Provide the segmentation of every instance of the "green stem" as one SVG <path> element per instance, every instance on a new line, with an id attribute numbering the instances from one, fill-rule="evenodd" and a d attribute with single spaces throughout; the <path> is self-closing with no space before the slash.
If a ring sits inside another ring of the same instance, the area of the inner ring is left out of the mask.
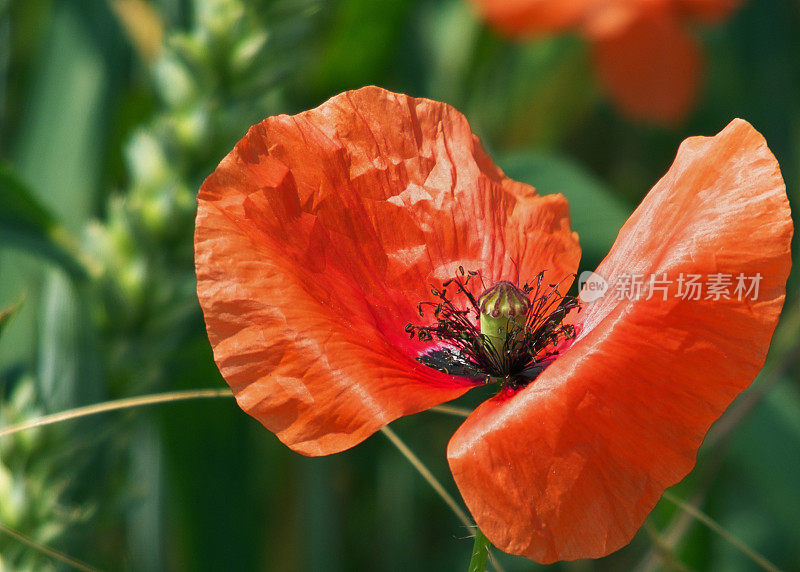
<path id="1" fill-rule="evenodd" d="M 226 389 L 206 389 L 179 391 L 146 395 L 104 402 L 59 412 L 41 417 L 25 421 L 15 425 L 0 428 L 0 438 L 25 430 L 107 412 L 144 406 L 173 402 L 207 398 L 232 397 L 230 390 Z M 435 406 L 430 411 L 462 417 L 466 417 L 470 414 L 470 410 L 452 406 Z"/>
<path id="2" fill-rule="evenodd" d="M 412 465 L 448 506 L 467 529 L 476 530 L 476 543 L 473 549 L 473 561 L 478 547 L 478 538 L 482 539 L 484 557 L 481 572 L 485 571 L 485 564 L 487 555 L 495 572 L 504 572 L 502 567 L 489 551 L 489 542 L 479 529 L 473 524 L 466 513 L 424 464 L 400 438 L 387 425 L 380 430 L 387 438 Z M 474 570 L 470 564 L 470 571 Z"/>
<path id="3" fill-rule="evenodd" d="M 412 465 L 449 507 L 466 528 L 472 528 L 472 523 L 466 513 L 424 464 L 399 437 L 396 433 L 387 426 L 380 430 L 387 438 Z"/>
<path id="4" fill-rule="evenodd" d="M 0 533 L 5 534 L 35 550 L 63 563 L 68 565 L 77 570 L 84 572 L 98 572 L 96 569 L 80 561 L 54 549 L 41 544 L 0 523 Z"/>
<path id="5" fill-rule="evenodd" d="M 489 552 L 489 541 L 479 528 L 475 527 L 475 539 L 468 569 L 468 572 L 485 572 L 487 559 Z"/>
<path id="6" fill-rule="evenodd" d="M 152 394 L 104 402 L 68 410 L 25 421 L 15 425 L 0 428 L 0 438 L 8 436 L 25 430 L 107 412 L 144 406 L 173 402 L 208 398 L 229 397 L 233 396 L 229 389 L 205 389 L 169 392 L 160 394 Z M 450 406 L 437 406 L 430 410 L 437 412 L 462 417 L 467 417 L 471 410 Z"/>
<path id="7" fill-rule="evenodd" d="M 157 404 L 207 398 L 232 397 L 230 390 L 225 388 L 179 391 L 139 396 L 104 402 L 59 412 L 41 417 L 28 420 L 18 424 L 0 428 L 0 439 L 26 430 L 107 412 Z M 465 512 L 419 459 L 391 429 L 384 427 L 381 431 L 411 463 L 451 509 L 465 527 L 470 528 L 474 526 Z M 489 552 L 488 540 L 476 527 L 476 538 L 469 570 L 484 571 L 487 557 L 491 559 L 495 570 L 502 572 L 502 569 Z M 439 406 L 432 409 L 438 412 L 463 417 L 469 416 L 470 410 L 449 406 Z M 5 529 L 0 530 L 9 534 L 14 534 Z"/>
<path id="8" fill-rule="evenodd" d="M 231 390 L 226 389 L 208 389 L 171 392 L 167 393 L 147 395 L 104 402 L 68 410 L 37 418 L 14 425 L 0 428 L 0 438 L 8 436 L 25 430 L 111 411 L 178 401 L 207 398 L 232 397 Z"/>
<path id="9" fill-rule="evenodd" d="M 710 517 L 695 507 L 668 491 L 662 496 L 706 526 L 728 542 L 761 568 L 766 571 L 771 572 L 778 572 L 778 568 L 764 557 L 748 546 L 743 542 L 731 534 Z"/>
<path id="10" fill-rule="evenodd" d="M 445 414 L 451 415 L 463 418 L 466 418 L 473 412 L 469 409 L 463 408 L 455 406 L 443 405 L 431 407 L 430 411 Z"/>

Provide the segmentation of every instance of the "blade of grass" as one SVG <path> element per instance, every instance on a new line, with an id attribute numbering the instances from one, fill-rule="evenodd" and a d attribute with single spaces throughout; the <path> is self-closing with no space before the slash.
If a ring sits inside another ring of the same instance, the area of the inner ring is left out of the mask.
<path id="1" fill-rule="evenodd" d="M 456 407 L 458 406 L 439 405 L 441 406 L 435 406 L 430 409 L 430 411 L 445 414 L 451 415 L 464 418 L 468 417 L 472 411 L 466 408 Z"/>
<path id="2" fill-rule="evenodd" d="M 386 426 L 380 430 L 388 439 L 412 465 L 429 484 L 448 506 L 467 529 L 473 530 L 474 525 L 465 512 L 424 464 L 398 436 L 393 430 Z"/>
<path id="3" fill-rule="evenodd" d="M 91 289 L 87 285 L 69 280 L 65 274 L 55 269 L 45 272 L 43 287 L 39 294 L 40 306 L 37 318 L 39 336 L 36 371 L 36 386 L 46 413 L 61 411 L 70 408 L 99 401 L 107 397 L 103 387 L 100 360 L 100 334 L 92 317 Z"/>
<path id="4" fill-rule="evenodd" d="M 771 572 L 778 572 L 779 569 L 768 560 L 745 544 L 740 540 L 731 534 L 710 517 L 692 505 L 686 502 L 674 495 L 667 490 L 662 496 L 706 526 L 728 542 L 764 570 Z"/>
<path id="5" fill-rule="evenodd" d="M 472 522 L 464 511 L 425 465 L 399 437 L 396 433 L 387 426 L 380 430 L 387 438 L 411 464 L 443 500 L 467 529 L 476 531 L 476 535 L 481 533 Z M 503 572 L 503 569 L 489 551 L 488 556 L 494 568 L 497 572 Z"/>
<path id="6" fill-rule="evenodd" d="M 76 408 L 33 419 L 0 429 L 0 438 L 6 437 L 22 431 L 102 413 L 144 406 L 196 399 L 226 397 L 234 397 L 228 388 L 223 389 L 209 389 L 180 391 L 140 396 L 109 401 Z"/>
<path id="7" fill-rule="evenodd" d="M 80 561 L 54 549 L 38 543 L 24 535 L 0 523 L 0 532 L 9 536 L 37 551 L 74 568 L 86 572 L 98 572 L 98 570 Z"/>
<path id="8" fill-rule="evenodd" d="M 123 61 L 113 61 L 124 42 L 121 34 L 109 31 L 110 10 L 100 2 L 55 2 L 41 50 L 36 61 L 35 70 L 21 115 L 18 130 L 10 156 L 18 172 L 30 185 L 39 201 L 58 217 L 59 222 L 72 232 L 77 232 L 88 218 L 93 214 L 107 153 L 107 135 L 117 101 L 115 92 L 125 68 Z"/>

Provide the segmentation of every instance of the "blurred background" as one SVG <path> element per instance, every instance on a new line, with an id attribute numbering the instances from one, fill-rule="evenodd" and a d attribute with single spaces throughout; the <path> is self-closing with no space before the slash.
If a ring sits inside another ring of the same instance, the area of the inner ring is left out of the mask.
<path id="1" fill-rule="evenodd" d="M 194 289 L 192 241 L 196 190 L 248 127 L 269 115 L 303 111 L 346 89 L 372 84 L 449 103 L 464 112 L 494 159 L 512 177 L 567 197 L 584 252 L 581 269 L 593 269 L 606 253 L 627 215 L 669 166 L 681 141 L 689 135 L 715 135 L 734 117 L 744 117 L 763 133 L 780 162 L 794 208 L 800 194 L 800 8 L 797 0 L 750 0 L 718 25 L 691 28 L 701 42 L 707 63 L 691 114 L 669 126 L 633 121 L 620 112 L 596 80 L 588 43 L 576 32 L 513 41 L 489 29 L 463 0 L 82 0 L 0 1 L 0 427 L 90 403 L 157 392 L 225 387 L 213 363 Z M 103 570 L 465 570 L 472 545 L 469 533 L 391 444 L 378 434 L 347 453 L 312 460 L 292 453 L 226 397 L 128 409 L 0 437 L 0 570 L 58 570 L 71 568 L 30 543 L 46 546 Z M 784 315 L 765 371 L 711 431 L 694 472 L 672 491 L 783 570 L 800 570 L 800 388 L 795 361 L 800 328 L 796 277 L 791 277 Z M 553 565 L 562 570 L 754 570 L 757 566 L 724 536 L 664 499 L 630 546 L 602 560 Z M 458 499 L 443 453 L 459 418 L 424 412 L 391 425 Z M 543 569 L 520 557 L 497 555 L 505 571 Z M 460 404 L 475 404 L 482 396 L 470 394 Z"/>

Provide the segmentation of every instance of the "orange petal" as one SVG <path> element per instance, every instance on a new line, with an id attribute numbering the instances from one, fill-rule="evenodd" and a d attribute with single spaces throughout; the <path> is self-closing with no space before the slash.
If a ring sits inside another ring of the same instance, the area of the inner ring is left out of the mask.
<path id="1" fill-rule="evenodd" d="M 710 426 L 740 392 L 750 384 L 762 366 L 783 302 L 791 262 L 790 244 L 793 228 L 784 185 L 777 163 L 760 134 L 743 120 L 736 120 L 715 137 L 685 140 L 670 171 L 661 179 L 623 227 L 612 250 L 596 271 L 614 286 L 624 274 L 661 275 L 676 281 L 680 275 L 722 273 L 762 277 L 757 300 L 743 298 L 686 300 L 675 296 L 677 284 L 673 283 L 666 299 L 660 292 L 648 300 L 618 300 L 613 289 L 602 299 L 585 305 L 579 320 L 580 333 L 573 345 L 532 384 L 511 397 L 497 397 L 481 405 L 458 430 L 448 445 L 448 457 L 455 480 L 479 527 L 498 548 L 545 563 L 606 555 L 628 543 L 666 488 L 680 481 L 694 466 L 697 450 Z"/>
<path id="2" fill-rule="evenodd" d="M 481 18 L 504 33 L 514 35 L 529 35 L 557 32 L 577 27 L 586 16 L 587 12 L 606 2 L 606 0 L 472 0 L 480 14 Z"/>
<path id="3" fill-rule="evenodd" d="M 274 116 L 253 127 L 201 187 L 195 239 L 198 293 L 217 364 L 241 406 L 296 451 L 310 455 L 330 454 L 353 446 L 392 420 L 459 396 L 473 386 L 474 382 L 433 371 L 415 360 L 426 344 L 408 340 L 405 324 L 422 322 L 416 310 L 417 302 L 431 300 L 430 285 L 452 277 L 459 266 L 482 272 L 487 281 L 516 278 L 516 266 L 525 277 L 547 268 L 553 281 L 575 271 L 580 254 L 576 235 L 569 230 L 566 200 L 560 196 L 537 197 L 533 188 L 509 180 L 489 160 L 461 114 L 445 104 L 395 94 L 373 87 L 341 94 L 316 109 L 294 116 Z"/>
<path id="4" fill-rule="evenodd" d="M 617 105 L 632 118 L 669 124 L 679 121 L 686 116 L 695 102 L 702 63 L 700 50 L 692 38 L 687 35 L 678 19 L 665 11 L 644 12 L 622 29 L 615 29 L 615 33 L 593 36 L 594 59 L 599 78 Z"/>
<path id="5" fill-rule="evenodd" d="M 728 16 L 734 10 L 740 6 L 740 0 L 674 0 L 679 11 L 686 16 L 711 23 L 717 22 Z"/>

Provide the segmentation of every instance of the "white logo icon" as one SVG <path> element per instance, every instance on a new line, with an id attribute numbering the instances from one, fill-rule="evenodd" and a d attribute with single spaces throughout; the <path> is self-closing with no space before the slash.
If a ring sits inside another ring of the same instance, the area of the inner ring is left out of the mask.
<path id="1" fill-rule="evenodd" d="M 585 271 L 580 274 L 578 282 L 579 293 L 578 298 L 585 303 L 590 303 L 598 300 L 603 297 L 608 290 L 609 286 L 607 280 L 602 276 L 591 271 Z"/>

